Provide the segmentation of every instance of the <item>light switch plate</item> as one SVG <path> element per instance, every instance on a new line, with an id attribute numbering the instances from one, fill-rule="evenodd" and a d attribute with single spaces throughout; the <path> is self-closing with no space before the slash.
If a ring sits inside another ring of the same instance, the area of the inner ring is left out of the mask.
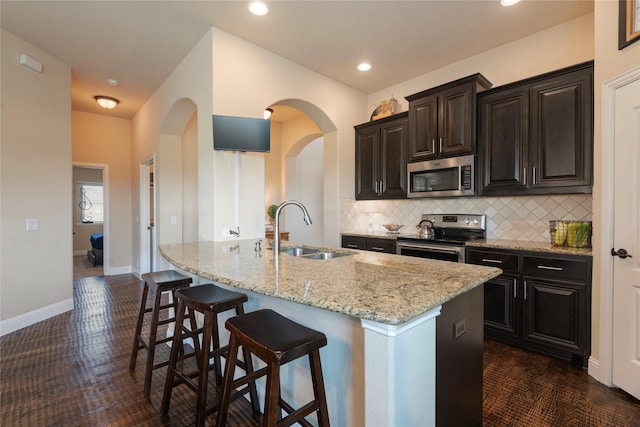
<path id="1" fill-rule="evenodd" d="M 36 218 L 30 218 L 26 220 L 26 230 L 29 231 L 35 231 L 39 230 L 39 220 Z"/>

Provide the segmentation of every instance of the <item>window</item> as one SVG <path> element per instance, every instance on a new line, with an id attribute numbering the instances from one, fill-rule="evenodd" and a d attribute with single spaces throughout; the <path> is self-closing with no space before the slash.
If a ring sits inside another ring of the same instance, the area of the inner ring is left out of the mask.
<path id="1" fill-rule="evenodd" d="M 78 182 L 76 185 L 76 209 L 78 222 L 85 224 L 98 223 L 103 223 L 104 219 L 104 208 L 103 187 L 102 183 L 84 182 Z"/>

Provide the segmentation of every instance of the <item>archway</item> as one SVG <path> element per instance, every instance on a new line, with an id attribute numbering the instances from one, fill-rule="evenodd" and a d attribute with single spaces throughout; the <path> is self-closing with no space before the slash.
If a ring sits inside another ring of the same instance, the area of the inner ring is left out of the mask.
<path id="1" fill-rule="evenodd" d="M 285 198 L 302 193 L 299 189 L 291 189 L 292 182 L 287 179 L 287 174 L 295 170 L 300 173 L 300 169 L 294 162 L 296 157 L 306 150 L 311 150 L 309 144 L 315 141 L 316 147 L 312 156 L 321 156 L 322 161 L 318 161 L 323 167 L 313 186 L 312 192 L 320 191 L 319 200 L 312 202 L 316 208 L 316 214 L 311 216 L 314 223 L 320 229 L 319 235 L 312 237 L 313 243 L 332 245 L 338 245 L 339 226 L 338 209 L 339 198 L 337 188 L 338 177 L 337 164 L 337 129 L 329 117 L 320 109 L 309 102 L 297 99 L 285 99 L 274 103 L 270 107 L 286 106 L 299 111 L 304 119 L 299 119 L 287 129 L 280 130 L 283 137 L 283 147 L 271 151 L 279 158 L 272 162 L 268 161 L 267 169 L 277 163 L 279 170 L 279 187 L 277 191 L 267 188 L 266 195 L 266 204 L 282 202 Z M 270 179 L 267 175 L 267 186 L 268 188 Z M 310 172 L 310 168 L 306 168 L 305 172 Z M 271 182 L 277 179 L 272 177 Z"/>

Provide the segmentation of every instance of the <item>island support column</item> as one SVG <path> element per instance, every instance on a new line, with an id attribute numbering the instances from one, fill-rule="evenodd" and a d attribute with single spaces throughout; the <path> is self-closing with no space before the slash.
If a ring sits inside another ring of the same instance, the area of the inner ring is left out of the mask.
<path id="1" fill-rule="evenodd" d="M 365 426 L 385 426 L 422 427 L 435 425 L 436 415 L 436 318 L 440 313 L 440 305 L 417 318 L 404 324 L 394 326 L 362 319 L 361 324 L 365 331 Z"/>

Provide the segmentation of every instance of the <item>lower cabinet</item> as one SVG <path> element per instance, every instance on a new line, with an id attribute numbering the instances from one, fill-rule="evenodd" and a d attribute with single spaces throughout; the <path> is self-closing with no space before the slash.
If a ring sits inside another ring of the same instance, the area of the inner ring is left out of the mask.
<path id="1" fill-rule="evenodd" d="M 347 248 L 372 251 L 376 252 L 395 253 L 395 240 L 391 239 L 358 236 L 346 235 L 342 235 L 342 247 Z"/>
<path id="2" fill-rule="evenodd" d="M 484 328 L 486 336 L 500 341 L 563 358 L 585 367 L 590 354 L 591 316 L 591 281 L 592 259 L 588 256 L 548 254 L 470 247 L 466 256 L 469 263 L 499 267 L 505 272 L 485 284 Z"/>

